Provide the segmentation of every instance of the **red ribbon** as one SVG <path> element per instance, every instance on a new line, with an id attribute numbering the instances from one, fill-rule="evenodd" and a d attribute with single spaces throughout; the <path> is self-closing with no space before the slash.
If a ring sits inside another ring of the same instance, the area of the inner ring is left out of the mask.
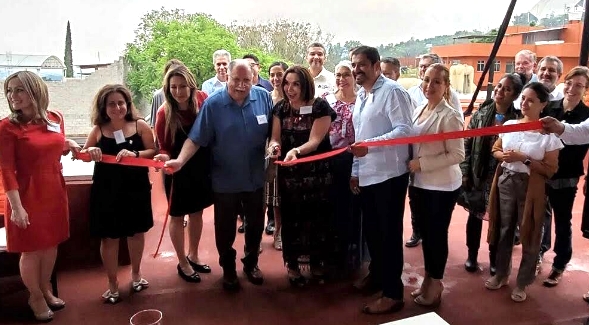
<path id="1" fill-rule="evenodd" d="M 146 158 L 126 157 L 122 157 L 120 161 L 116 161 L 116 156 L 103 154 L 100 162 L 105 163 L 139 167 L 151 167 L 159 169 L 169 169 L 166 167 L 164 167 L 164 162 L 158 161 L 151 159 Z M 92 160 L 89 153 L 74 153 L 74 159 L 80 160 L 86 162 L 91 162 Z"/>
<path id="2" fill-rule="evenodd" d="M 419 143 L 439 141 L 454 139 L 485 136 L 522 131 L 537 130 L 543 128 L 540 121 L 530 122 L 506 125 L 488 127 L 440 133 L 406 137 L 385 140 L 361 142 L 357 146 L 368 147 L 376 147 L 397 145 Z M 275 164 L 290 166 L 296 164 L 319 160 L 331 157 L 339 154 L 347 150 L 347 148 L 342 148 L 324 153 L 301 158 L 288 162 L 280 161 L 276 161 Z"/>

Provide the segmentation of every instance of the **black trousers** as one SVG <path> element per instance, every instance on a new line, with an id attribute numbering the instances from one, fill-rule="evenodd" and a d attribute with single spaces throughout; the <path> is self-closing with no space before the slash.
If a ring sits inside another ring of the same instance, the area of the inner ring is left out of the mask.
<path id="1" fill-rule="evenodd" d="M 360 268 L 362 263 L 362 255 L 361 253 L 363 245 L 360 204 L 360 197 L 352 193 L 349 186 L 353 157 L 351 153 L 345 152 L 332 158 L 332 164 L 333 182 L 330 187 L 330 199 L 333 209 L 334 216 L 332 228 L 333 228 L 335 240 L 335 251 L 333 255 L 332 263 L 342 274 L 351 272 Z"/>
<path id="2" fill-rule="evenodd" d="M 245 225 L 245 246 L 244 248 L 245 256 L 242 260 L 245 269 L 251 269 L 258 265 L 258 252 L 264 227 L 264 196 L 263 187 L 253 192 L 227 193 L 214 193 L 214 222 L 216 246 L 219 254 L 219 262 L 224 271 L 233 272 L 236 268 L 236 251 L 233 247 L 236 235 L 235 227 L 238 213 L 242 210 L 247 217 L 247 222 Z"/>
<path id="3" fill-rule="evenodd" d="M 553 262 L 553 268 L 559 271 L 564 271 L 572 256 L 572 227 L 571 223 L 572 217 L 572 211 L 577 190 L 577 187 L 554 189 L 548 186 L 548 194 L 554 214 L 553 216 L 555 227 L 555 237 L 554 251 L 556 255 Z"/>
<path id="4" fill-rule="evenodd" d="M 365 238 L 371 258 L 369 269 L 371 276 L 382 286 L 383 296 L 397 300 L 403 300 L 403 293 L 404 287 L 401 277 L 403 269 L 403 220 L 409 175 L 408 173 L 403 175 L 389 179 L 381 183 L 361 187 L 360 192 L 362 215 L 362 224 Z"/>
<path id="5" fill-rule="evenodd" d="M 444 191 L 428 190 L 411 186 L 409 189 L 410 204 L 412 211 L 416 211 L 419 216 L 419 223 L 422 239 L 422 247 L 424 258 L 425 270 L 430 277 L 434 279 L 443 279 L 446 264 L 448 255 L 448 230 L 453 212 L 459 193 L 459 189 L 454 191 Z"/>

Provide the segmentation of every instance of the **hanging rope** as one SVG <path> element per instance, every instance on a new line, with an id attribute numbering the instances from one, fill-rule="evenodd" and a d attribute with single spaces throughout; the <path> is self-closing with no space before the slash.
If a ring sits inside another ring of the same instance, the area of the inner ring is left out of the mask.
<path id="1" fill-rule="evenodd" d="M 517 0 L 512 0 L 505 15 L 503 22 L 498 31 L 497 36 L 490 55 L 487 60 L 480 78 L 470 103 L 467 109 L 464 113 L 464 117 L 471 115 L 479 92 L 484 82 L 484 80 L 489 70 L 493 65 L 495 58 L 503 39 L 512 16 Z"/>

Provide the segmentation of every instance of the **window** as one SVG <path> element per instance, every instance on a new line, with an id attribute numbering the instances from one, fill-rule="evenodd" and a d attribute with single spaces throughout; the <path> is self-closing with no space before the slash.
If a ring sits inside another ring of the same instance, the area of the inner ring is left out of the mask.
<path id="1" fill-rule="evenodd" d="M 482 60 L 478 60 L 477 63 L 477 72 L 482 72 L 484 69 L 485 63 L 486 62 Z"/>
<path id="2" fill-rule="evenodd" d="M 452 60 L 452 64 L 454 65 L 459 64 L 462 62 L 459 60 Z"/>
<path id="3" fill-rule="evenodd" d="M 507 61 L 505 67 L 505 72 L 508 73 L 514 73 L 515 69 L 515 65 L 514 61 Z"/>
<path id="4" fill-rule="evenodd" d="M 501 65 L 500 61 L 495 61 L 494 67 L 494 71 L 497 72 L 501 71 Z"/>

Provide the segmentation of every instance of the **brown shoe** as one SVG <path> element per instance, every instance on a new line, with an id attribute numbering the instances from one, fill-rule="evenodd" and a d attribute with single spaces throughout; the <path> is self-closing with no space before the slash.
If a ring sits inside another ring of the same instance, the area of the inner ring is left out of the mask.
<path id="1" fill-rule="evenodd" d="M 404 302 L 399 300 L 394 300 L 391 298 L 385 297 L 381 297 L 376 300 L 370 303 L 364 305 L 363 310 L 362 308 L 363 313 L 370 314 L 381 314 L 392 313 L 400 311 L 404 306 Z"/>
<path id="2" fill-rule="evenodd" d="M 553 269 L 547 278 L 544 280 L 543 285 L 546 287 L 553 287 L 557 286 L 559 282 L 562 277 L 563 273 L 559 271 Z"/>

